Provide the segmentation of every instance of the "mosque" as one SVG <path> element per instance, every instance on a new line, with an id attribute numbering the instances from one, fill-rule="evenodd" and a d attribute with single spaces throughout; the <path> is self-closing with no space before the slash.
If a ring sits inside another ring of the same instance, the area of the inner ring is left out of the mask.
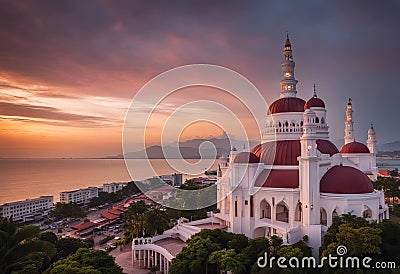
<path id="1" fill-rule="evenodd" d="M 307 244 L 313 248 L 314 254 L 318 253 L 322 237 L 332 223 L 333 217 L 348 213 L 378 221 L 389 218 L 389 211 L 382 191 L 374 190 L 371 180 L 377 179 L 376 153 L 376 137 L 373 125 L 368 131 L 368 138 L 365 144 L 354 141 L 353 112 L 351 99 L 347 102 L 344 140 L 346 144 L 339 150 L 329 139 L 329 127 L 327 123 L 327 111 L 324 101 L 317 96 L 315 88 L 313 96 L 307 102 L 297 96 L 295 73 L 295 63 L 293 58 L 291 41 L 287 37 L 284 47 L 282 66 L 283 77 L 280 81 L 280 97 L 269 106 L 265 127 L 262 133 L 261 143 L 248 151 L 231 151 L 229 158 L 224 159 L 219 171 L 219 180 L 217 184 L 218 208 L 220 212 L 215 215 L 230 232 L 244 234 L 251 238 L 279 235 L 289 245 L 301 240 L 306 234 L 308 239 Z"/>
<path id="2" fill-rule="evenodd" d="M 155 237 L 134 239 L 132 243 L 132 264 L 147 267 L 155 264 L 167 273 L 172 260 L 185 245 L 185 241 L 204 228 L 221 228 L 233 233 L 244 234 L 250 238 L 280 236 L 285 244 L 293 244 L 307 237 L 307 245 L 313 248 L 313 256 L 317 257 L 323 236 L 331 224 L 334 217 L 349 213 L 379 222 L 389 218 L 389 209 L 385 201 L 383 191 L 374 189 L 371 180 L 377 179 L 376 152 L 376 134 L 371 124 L 366 144 L 355 142 L 352 104 L 351 99 L 347 102 L 344 140 L 346 144 L 339 150 L 329 139 L 329 127 L 327 123 L 327 111 L 324 101 L 317 96 L 314 85 L 314 95 L 307 101 L 297 97 L 296 80 L 294 74 L 295 63 L 293 59 L 291 42 L 287 36 L 284 48 L 282 66 L 283 76 L 280 82 L 281 88 L 280 97 L 269 106 L 265 127 L 262 133 L 261 143 L 248 151 L 239 152 L 232 149 L 228 158 L 222 158 L 217 181 L 217 203 L 218 213 L 211 214 L 209 218 L 186 223 L 181 221 L 174 227 Z"/>

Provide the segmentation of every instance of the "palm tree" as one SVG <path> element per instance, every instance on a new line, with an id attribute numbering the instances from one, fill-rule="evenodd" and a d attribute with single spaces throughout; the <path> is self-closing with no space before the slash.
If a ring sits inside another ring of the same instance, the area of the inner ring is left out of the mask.
<path id="1" fill-rule="evenodd" d="M 0 218 L 0 273 L 7 273 L 11 272 L 17 263 L 28 256 L 37 253 L 42 253 L 50 257 L 56 253 L 54 247 L 50 242 L 39 240 L 38 238 L 40 231 L 39 227 L 33 226 L 28 226 L 18 227 L 13 221 L 6 218 Z"/>
<path id="2" fill-rule="evenodd" d="M 145 223 L 144 221 L 145 231 L 147 236 L 152 236 L 162 234 L 169 226 L 169 224 L 165 211 L 163 211 L 158 208 L 153 208 L 145 213 Z"/>
<path id="3" fill-rule="evenodd" d="M 131 240 L 136 237 L 140 237 L 144 236 L 144 214 L 147 210 L 147 206 L 144 204 L 145 203 L 141 201 L 136 203 L 131 204 L 127 211 L 124 213 L 125 223 L 123 227 L 125 231 L 125 236 L 130 240 Z"/>

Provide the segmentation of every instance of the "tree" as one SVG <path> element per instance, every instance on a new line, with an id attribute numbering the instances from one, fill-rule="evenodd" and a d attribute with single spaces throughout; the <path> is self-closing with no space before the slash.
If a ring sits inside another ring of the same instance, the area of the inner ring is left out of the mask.
<path id="1" fill-rule="evenodd" d="M 147 207 L 143 201 L 138 201 L 140 202 L 132 203 L 127 210 L 123 215 L 124 219 L 125 219 L 125 223 L 123 227 L 125 231 L 125 237 L 132 241 L 133 238 L 145 236 L 144 235 L 144 214 L 147 210 Z"/>
<path id="2" fill-rule="evenodd" d="M 86 216 L 87 212 L 77 204 L 75 203 L 62 203 L 58 203 L 57 202 L 54 210 L 50 212 L 50 216 L 54 217 L 57 219 L 70 218 L 68 217 L 75 218 L 81 218 Z"/>
<path id="3" fill-rule="evenodd" d="M 54 255 L 55 253 L 54 245 L 47 241 L 39 240 L 40 229 L 35 226 L 28 226 L 18 227 L 15 223 L 10 220 L 5 218 L 0 218 L 0 273 L 9 273 L 17 268 L 20 269 L 24 268 L 29 262 L 28 257 L 38 253 L 42 258 L 46 257 L 48 258 Z M 37 265 L 38 269 L 43 265 Z"/>
<path id="4" fill-rule="evenodd" d="M 115 264 L 114 258 L 103 251 L 97 250 L 91 250 L 84 248 L 79 248 L 75 253 L 70 255 L 64 260 L 60 260 L 55 263 L 49 268 L 47 272 L 51 274 L 62 273 L 78 273 L 87 274 L 85 273 L 94 274 L 123 274 L 121 267 Z"/>
<path id="5" fill-rule="evenodd" d="M 396 266 L 400 264 L 400 256 L 399 258 L 400 251 L 400 224 L 386 220 L 379 224 L 379 227 L 382 231 L 381 235 L 382 243 L 380 247 L 382 252 L 381 257 L 388 261 L 392 261 L 396 262 Z"/>
<path id="6" fill-rule="evenodd" d="M 48 231 L 49 232 L 44 232 L 40 234 L 39 239 L 45 241 L 49 242 L 53 244 L 55 244 L 56 243 L 58 239 L 56 235 L 52 232 Z"/>
<path id="7" fill-rule="evenodd" d="M 206 238 L 203 238 L 198 235 L 194 235 L 192 238 L 187 241 L 187 245 L 182 250 L 172 261 L 172 263 L 169 269 L 169 274 L 181 274 L 194 273 L 198 274 L 207 273 L 208 263 L 208 258 L 210 254 L 214 251 L 220 250 L 221 246 L 212 241 L 210 237 Z"/>
<path id="8" fill-rule="evenodd" d="M 300 248 L 287 245 L 289 246 L 284 246 L 278 249 L 277 251 L 277 255 L 280 257 L 284 257 L 287 259 L 289 259 L 293 257 L 300 258 L 304 257 L 303 256 L 303 254 Z"/>
<path id="9" fill-rule="evenodd" d="M 208 262 L 212 264 L 216 264 L 220 270 L 230 271 L 235 274 L 245 273 L 246 269 L 246 268 L 241 257 L 236 253 L 234 249 L 224 249 L 222 250 L 218 250 L 211 253 L 208 259 Z"/>
<path id="10" fill-rule="evenodd" d="M 64 238 L 62 238 L 57 241 L 55 245 L 57 252 L 57 259 L 64 259 L 70 255 L 74 253 L 80 248 L 89 248 L 93 246 L 91 242 L 82 241 L 79 239 L 68 237 Z"/>
<path id="11" fill-rule="evenodd" d="M 159 208 L 153 208 L 144 213 L 144 225 L 145 235 L 153 236 L 154 235 L 158 235 L 162 234 L 165 230 L 169 228 L 169 224 L 165 211 L 160 210 Z"/>

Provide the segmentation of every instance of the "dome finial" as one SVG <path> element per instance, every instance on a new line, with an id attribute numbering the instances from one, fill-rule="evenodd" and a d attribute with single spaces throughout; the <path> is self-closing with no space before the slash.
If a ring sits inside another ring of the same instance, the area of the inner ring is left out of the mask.
<path id="1" fill-rule="evenodd" d="M 351 105 L 352 103 L 352 99 L 350 97 L 348 100 L 348 105 Z"/>
<path id="2" fill-rule="evenodd" d="M 285 48 L 284 46 L 285 51 L 291 51 L 291 44 L 288 33 L 286 30 L 286 35 Z"/>
<path id="3" fill-rule="evenodd" d="M 375 129 L 373 127 L 373 123 L 371 121 L 371 129 Z"/>
<path id="4" fill-rule="evenodd" d="M 316 89 L 316 85 L 314 82 L 313 87 L 313 97 L 316 98 L 317 98 Z"/>

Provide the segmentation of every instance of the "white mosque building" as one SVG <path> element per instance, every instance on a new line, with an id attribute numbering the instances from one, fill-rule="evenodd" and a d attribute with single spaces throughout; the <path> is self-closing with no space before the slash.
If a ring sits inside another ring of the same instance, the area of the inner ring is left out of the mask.
<path id="1" fill-rule="evenodd" d="M 377 179 L 376 152 L 376 141 L 375 132 L 372 126 L 368 131 L 367 145 L 355 141 L 354 135 L 352 103 L 350 99 L 346 107 L 345 144 L 340 150 L 329 140 L 329 128 L 326 117 L 327 113 L 323 100 L 318 98 L 314 87 L 314 94 L 307 102 L 297 96 L 296 85 L 298 81 L 294 77 L 295 63 L 293 59 L 291 43 L 287 36 L 284 51 L 284 59 L 282 63 L 283 77 L 280 82 L 281 88 L 280 97 L 269 106 L 263 137 L 260 144 L 246 152 L 231 151 L 229 158 L 224 159 L 218 172 L 217 191 L 217 207 L 220 211 L 208 218 L 187 223 L 181 221 L 173 228 L 156 237 L 134 239 L 132 243 L 132 264 L 144 267 L 156 265 L 167 274 L 172 259 L 185 245 L 186 240 L 204 228 L 221 228 L 234 233 L 244 234 L 250 238 L 280 236 L 285 244 L 293 244 L 308 236 L 307 245 L 313 248 L 313 255 L 317 257 L 322 238 L 331 224 L 333 217 L 349 213 L 379 222 L 389 218 L 389 210 L 382 191 L 374 190 L 371 181 Z"/>
<path id="2" fill-rule="evenodd" d="M 291 42 L 287 36 L 283 54 L 280 98 L 273 102 L 269 107 L 261 144 L 246 152 L 232 151 L 229 158 L 222 165 L 219 173 L 220 177 L 217 184 L 219 213 L 215 216 L 226 226 L 228 231 L 243 234 L 251 238 L 264 237 L 275 235 L 281 236 L 285 243 L 292 244 L 300 240 L 306 235 L 315 255 L 321 245 L 322 237 L 332 223 L 332 217 L 348 213 L 378 221 L 389 218 L 389 211 L 382 191 L 374 190 L 371 181 L 377 179 L 376 152 L 376 141 L 375 132 L 372 126 L 368 131 L 367 145 L 355 141 L 354 135 L 352 102 L 350 98 L 346 107 L 345 144 L 340 150 L 329 140 L 329 127 L 326 121 L 327 110 L 322 99 L 318 98 L 315 89 L 312 97 L 307 102 L 297 96 L 296 81 L 294 72 L 295 64 L 293 59 Z"/>

